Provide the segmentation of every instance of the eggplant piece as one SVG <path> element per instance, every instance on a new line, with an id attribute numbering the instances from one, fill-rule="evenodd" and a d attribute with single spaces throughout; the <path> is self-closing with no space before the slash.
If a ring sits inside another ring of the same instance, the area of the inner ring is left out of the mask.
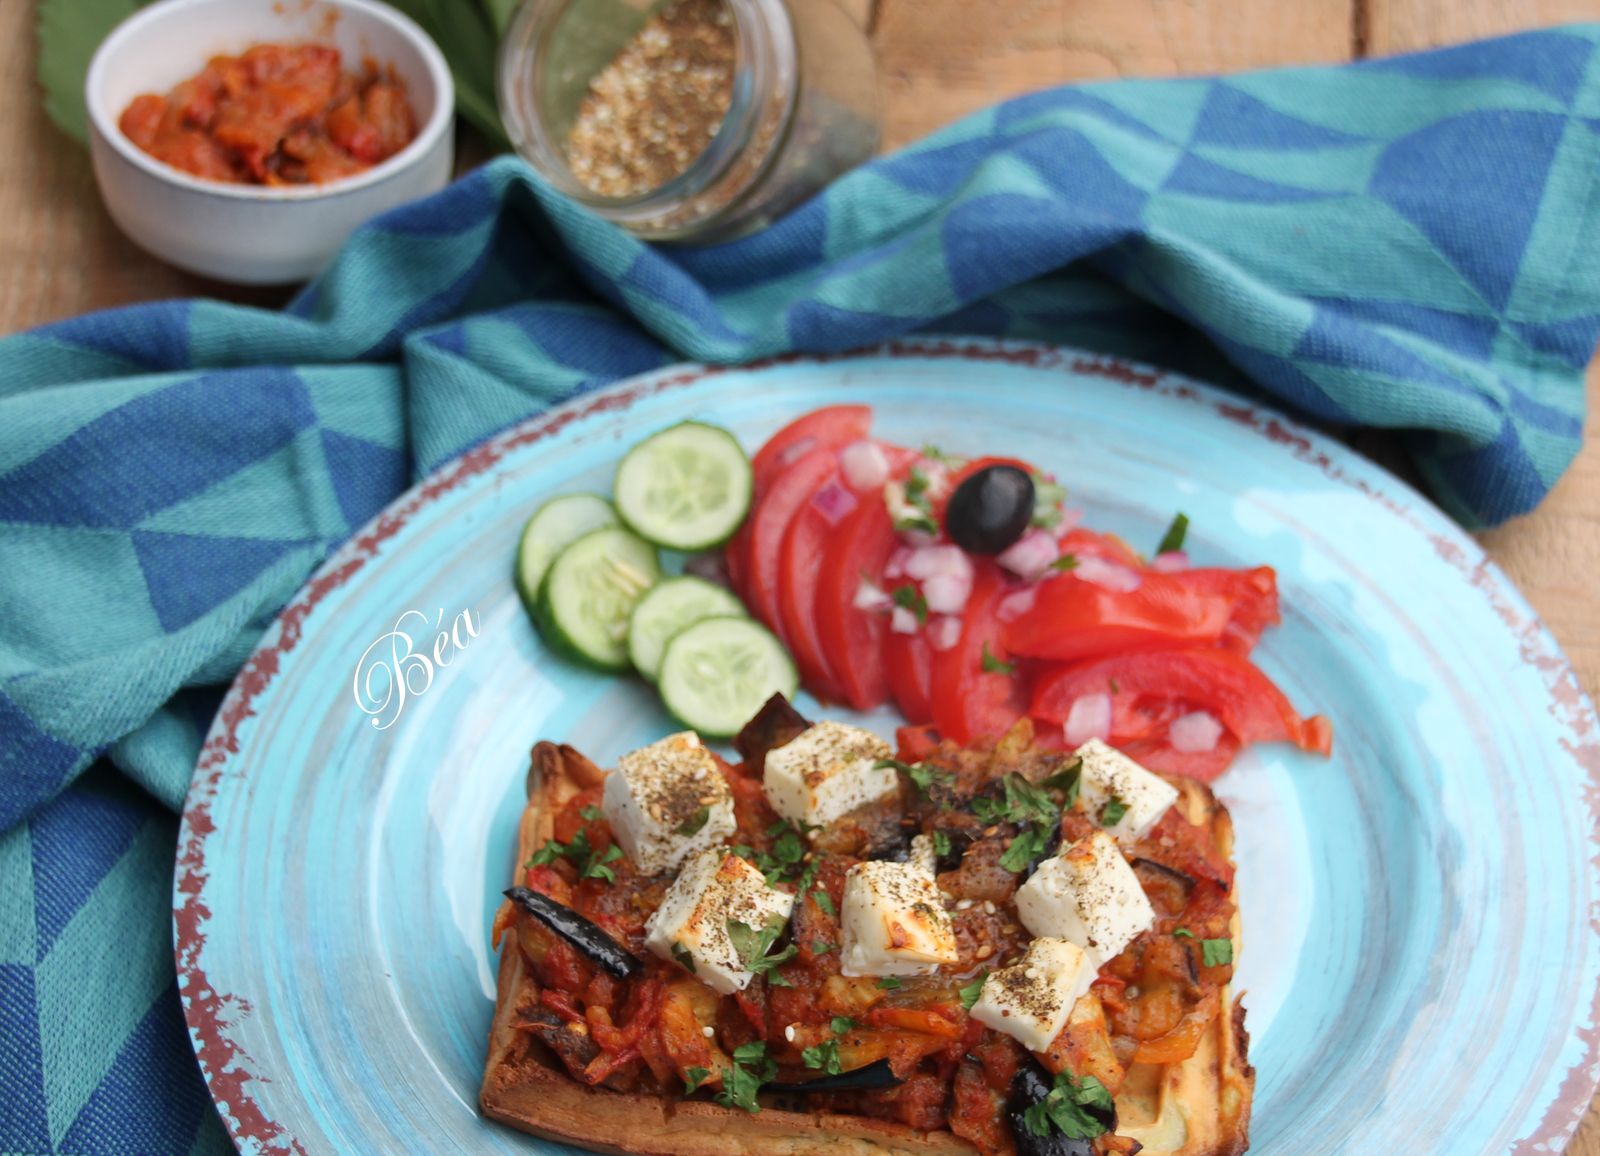
<path id="1" fill-rule="evenodd" d="M 559 1057 L 575 1077 L 581 1079 L 587 1065 L 600 1054 L 599 1046 L 586 1031 L 580 1031 L 549 1009 L 538 1008 L 531 1011 L 524 1022 L 519 1025 L 533 1034 Z"/>
<path id="2" fill-rule="evenodd" d="M 902 863 L 910 859 L 910 841 L 917 832 L 914 828 L 908 828 L 896 820 L 891 823 L 875 823 L 865 829 L 866 840 L 861 852 L 861 857 L 870 860 L 883 860 Z"/>
<path id="3" fill-rule="evenodd" d="M 643 967 L 643 963 L 597 925 L 570 908 L 540 893 L 521 886 L 508 889 L 502 893 L 523 910 L 544 924 L 616 979 L 627 979 L 638 973 Z"/>
<path id="4" fill-rule="evenodd" d="M 1152 860 L 1144 858 L 1134 858 L 1130 863 L 1142 887 L 1153 903 L 1168 910 L 1180 910 L 1185 907 L 1196 884 L 1196 880 L 1184 873 Z"/>
<path id="5" fill-rule="evenodd" d="M 813 1093 L 880 1090 L 904 1083 L 903 1079 L 895 1074 L 888 1059 L 880 1058 L 864 1066 L 839 1073 L 805 1081 L 773 1082 L 762 1085 L 761 1091 L 784 1094 L 809 1094 Z"/>
<path id="6" fill-rule="evenodd" d="M 756 714 L 739 732 L 733 740 L 733 745 L 752 772 L 758 775 L 762 772 L 767 752 L 788 743 L 811 727 L 811 723 L 795 709 L 782 694 L 773 694 Z"/>
<path id="7" fill-rule="evenodd" d="M 1036 1136 L 1023 1119 L 1026 1111 L 1043 1101 L 1054 1088 L 1054 1078 L 1030 1055 L 1017 1070 L 1005 1108 L 1005 1116 L 1017 1149 L 1018 1156 L 1093 1156 L 1093 1140 L 1070 1137 L 1052 1128 L 1047 1136 Z M 1109 1113 L 1092 1108 L 1084 1108 L 1108 1132 L 1115 1132 L 1117 1122 L 1114 1107 Z"/>

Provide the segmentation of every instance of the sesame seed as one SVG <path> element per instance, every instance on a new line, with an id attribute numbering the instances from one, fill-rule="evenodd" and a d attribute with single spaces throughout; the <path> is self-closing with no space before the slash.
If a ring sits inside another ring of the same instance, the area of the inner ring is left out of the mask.
<path id="1" fill-rule="evenodd" d="M 979 947 L 976 953 L 976 958 L 980 960 L 986 959 L 993 954 L 993 950 L 992 946 L 986 944 Z"/>
<path id="2" fill-rule="evenodd" d="M 796 1036 L 796 1024 L 789 1024 L 785 1030 L 785 1037 L 789 1042 L 793 1042 Z"/>
<path id="3" fill-rule="evenodd" d="M 1041 973 L 1038 967 L 1028 967 L 1024 973 L 1027 979 L 1034 980 L 1039 978 Z"/>
<path id="4" fill-rule="evenodd" d="M 702 1034 L 707 1038 L 714 1038 L 715 1034 L 715 1029 L 712 1025 L 707 1025 L 702 1028 Z"/>
<path id="5" fill-rule="evenodd" d="M 972 907 L 975 902 L 971 899 L 962 899 L 957 902 L 956 907 L 957 911 L 965 911 Z"/>
<path id="6" fill-rule="evenodd" d="M 992 901 L 985 901 L 983 907 L 985 914 L 992 915 L 996 913 L 996 907 Z"/>

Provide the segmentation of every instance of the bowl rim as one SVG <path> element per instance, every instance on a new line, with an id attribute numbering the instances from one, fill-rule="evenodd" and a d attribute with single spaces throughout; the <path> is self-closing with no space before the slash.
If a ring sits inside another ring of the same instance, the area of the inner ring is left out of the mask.
<path id="1" fill-rule="evenodd" d="M 395 8 L 368 0 L 318 0 L 323 4 L 342 11 L 355 12 L 391 27 L 407 40 L 417 53 L 439 93 L 432 115 L 403 150 L 361 173 L 323 185 L 277 186 L 238 184 L 203 179 L 168 165 L 138 148 L 123 133 L 104 103 L 95 97 L 107 69 L 131 36 L 148 25 L 170 20 L 186 10 L 221 3 L 228 0 L 156 0 L 123 21 L 100 43 L 91 60 L 83 91 L 91 130 L 128 162 L 164 183 L 198 193 L 228 199 L 266 203 L 327 200 L 356 193 L 378 184 L 419 163 L 443 139 L 455 116 L 455 94 L 452 74 L 438 45 L 415 21 Z"/>

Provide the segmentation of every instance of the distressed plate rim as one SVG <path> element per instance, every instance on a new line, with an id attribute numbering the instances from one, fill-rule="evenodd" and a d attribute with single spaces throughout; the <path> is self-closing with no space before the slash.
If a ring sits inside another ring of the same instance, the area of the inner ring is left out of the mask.
<path id="1" fill-rule="evenodd" d="M 1600 828 L 1600 722 L 1570 663 L 1552 634 L 1503 572 L 1461 528 L 1415 488 L 1341 443 L 1266 406 L 1167 371 L 1108 355 L 1034 342 L 954 337 L 911 338 L 833 354 L 791 354 L 728 367 L 683 363 L 632 377 L 575 398 L 496 434 L 440 466 L 393 501 L 319 566 L 277 617 L 230 686 L 201 749 L 181 818 L 173 885 L 174 952 L 185 1019 L 207 1088 L 233 1142 L 260 1151 L 272 1146 L 306 1155 L 300 1141 L 266 1113 L 246 1085 L 258 1079 L 248 1055 L 227 1032 L 240 997 L 213 988 L 203 958 L 209 920 L 207 840 L 217 829 L 211 810 L 230 763 L 241 751 L 238 732 L 299 642 L 304 623 L 318 605 L 382 555 L 383 546 L 426 506 L 496 466 L 503 458 L 591 418 L 626 410 L 641 398 L 722 377 L 793 364 L 831 365 L 871 359 L 945 359 L 1008 364 L 1096 377 L 1126 388 L 1200 405 L 1320 471 L 1330 482 L 1356 491 L 1406 523 L 1482 598 L 1544 683 L 1551 719 L 1567 736 L 1562 745 L 1584 778 L 1583 802 L 1591 830 Z M 1513 1154 L 1560 1151 L 1572 1136 L 1600 1085 L 1600 987 L 1599 980 L 1588 1006 L 1590 1027 L 1571 1025 L 1584 1054 L 1572 1065 L 1533 1131 L 1514 1145 Z M 1600 894 L 1599 855 L 1587 861 L 1584 869 Z M 1600 911 L 1585 911 L 1590 936 L 1600 938 Z"/>

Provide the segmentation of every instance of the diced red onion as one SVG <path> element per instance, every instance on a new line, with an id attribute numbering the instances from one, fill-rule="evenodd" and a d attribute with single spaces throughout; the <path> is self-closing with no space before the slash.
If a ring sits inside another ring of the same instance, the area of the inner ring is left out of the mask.
<path id="1" fill-rule="evenodd" d="M 779 458 L 779 466 L 786 466 L 793 463 L 817 446 L 817 439 L 813 436 L 808 436 L 799 439 L 783 450 Z"/>
<path id="2" fill-rule="evenodd" d="M 922 590 L 930 611 L 940 614 L 958 614 L 963 610 L 972 592 L 973 581 L 971 577 L 955 574 L 936 574 L 922 582 Z"/>
<path id="3" fill-rule="evenodd" d="M 892 632 L 899 634 L 916 634 L 919 625 L 916 615 L 906 607 L 896 606 L 893 611 L 890 623 Z"/>
<path id="4" fill-rule="evenodd" d="M 1003 597 L 996 607 L 996 616 L 1001 622 L 1008 623 L 1016 620 L 1032 609 L 1037 601 L 1038 586 L 1029 586 Z"/>
<path id="5" fill-rule="evenodd" d="M 936 540 L 936 536 L 925 531 L 916 529 L 907 529 L 900 531 L 900 537 L 903 542 L 914 550 L 928 547 Z"/>
<path id="6" fill-rule="evenodd" d="M 1059 556 L 1059 548 L 1054 538 L 1042 529 L 1035 528 L 1028 531 L 1012 545 L 998 555 L 996 559 L 1000 566 L 1025 580 L 1031 581 L 1044 573 Z"/>
<path id="7" fill-rule="evenodd" d="M 1080 579 L 1114 592 L 1129 592 L 1137 589 L 1142 581 L 1138 572 L 1123 564 L 1093 555 L 1077 555 L 1077 566 L 1070 572 Z"/>
<path id="8" fill-rule="evenodd" d="M 1064 725 L 1064 735 L 1066 746 L 1074 748 L 1093 738 L 1105 740 L 1110 737 L 1113 705 L 1109 691 L 1079 697 L 1074 700 Z"/>
<path id="9" fill-rule="evenodd" d="M 930 622 L 928 630 L 929 645 L 936 651 L 947 651 L 959 642 L 962 630 L 962 618 L 952 615 L 941 615 Z"/>
<path id="10" fill-rule="evenodd" d="M 1169 551 L 1157 555 L 1151 562 L 1150 567 L 1152 571 L 1164 573 L 1173 573 L 1185 571 L 1190 568 L 1190 561 L 1185 551 Z"/>
<path id="11" fill-rule="evenodd" d="M 921 581 L 938 576 L 948 575 L 960 577 L 970 582 L 974 574 L 974 568 L 970 558 L 958 546 L 946 544 L 937 546 L 929 546 L 914 550 L 906 561 L 906 574 L 914 580 Z"/>
<path id="12" fill-rule="evenodd" d="M 818 510 L 830 525 L 836 525 L 845 517 L 855 510 L 859 503 L 854 493 L 845 487 L 830 481 L 819 489 L 811 498 L 811 505 Z"/>
<path id="13" fill-rule="evenodd" d="M 849 486 L 859 493 L 879 489 L 889 480 L 890 464 L 882 448 L 875 443 L 863 440 L 853 443 L 840 452 L 840 467 Z"/>
<path id="14" fill-rule="evenodd" d="M 906 563 L 911 553 L 911 548 L 904 546 L 898 546 L 890 556 L 884 570 L 884 577 L 888 580 L 894 580 L 904 577 Z"/>
<path id="15" fill-rule="evenodd" d="M 1080 508 L 1064 507 L 1062 511 L 1062 517 L 1054 529 L 1057 534 L 1064 535 L 1077 527 L 1083 521 L 1084 511 Z"/>
<path id="16" fill-rule="evenodd" d="M 684 563 L 685 573 L 725 587 L 731 586 L 723 554 L 717 551 L 690 556 Z"/>
<path id="17" fill-rule="evenodd" d="M 1204 711 L 1194 711 L 1180 716 L 1169 725 L 1169 740 L 1175 750 L 1188 753 L 1206 753 L 1214 750 L 1223 733 L 1223 726 L 1214 716 Z"/>
<path id="18" fill-rule="evenodd" d="M 872 612 L 887 609 L 894 604 L 891 596 L 873 583 L 863 578 L 858 587 L 853 603 L 856 609 Z"/>

